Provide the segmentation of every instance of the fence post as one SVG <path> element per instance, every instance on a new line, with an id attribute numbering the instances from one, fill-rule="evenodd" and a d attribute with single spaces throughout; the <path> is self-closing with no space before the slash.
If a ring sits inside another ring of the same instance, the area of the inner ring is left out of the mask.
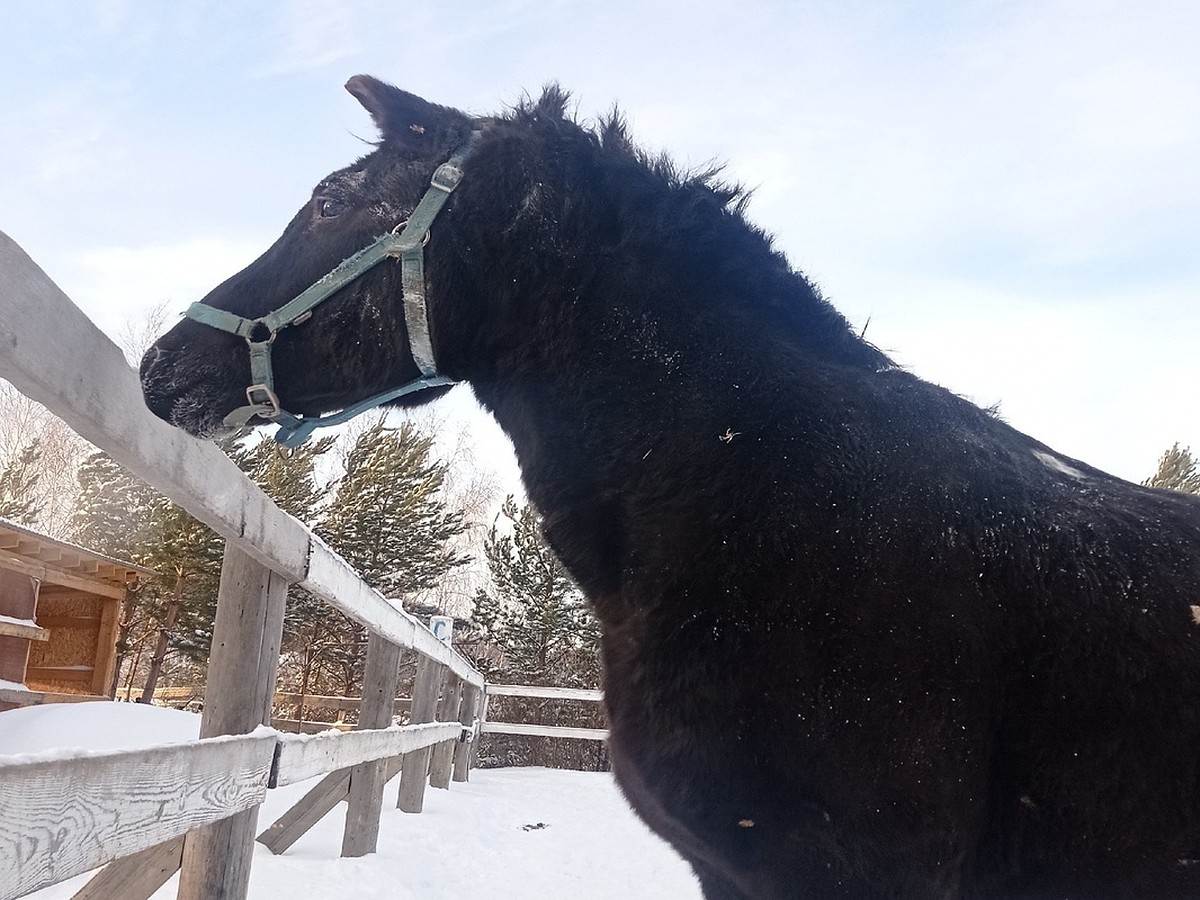
<path id="1" fill-rule="evenodd" d="M 473 685 L 465 682 L 460 708 L 459 723 L 469 728 L 474 725 L 478 705 L 482 690 Z M 475 742 L 473 739 L 470 743 L 463 741 L 454 746 L 453 757 L 453 780 L 457 782 L 467 782 L 469 778 L 469 772 L 471 757 L 471 750 Z"/>
<path id="2" fill-rule="evenodd" d="M 346 819 L 342 848 L 342 857 L 356 857 L 376 852 L 387 766 L 387 759 L 358 764 L 351 768 Z M 373 633 L 369 638 L 358 729 L 386 728 L 391 725 L 397 687 L 400 647 Z"/>
<path id="3" fill-rule="evenodd" d="M 421 655 L 414 680 L 410 724 L 417 724 L 434 721 L 436 709 L 445 667 L 427 656 Z M 422 812 L 425 786 L 427 781 L 429 761 L 429 748 L 424 748 L 404 755 L 401 770 L 401 777 L 396 806 L 404 812 L 417 813 Z"/>
<path id="4" fill-rule="evenodd" d="M 483 731 L 482 725 L 486 723 L 489 709 L 490 696 L 487 689 L 486 682 L 480 693 L 478 717 L 480 721 L 480 728 L 476 736 L 476 740 L 471 744 L 470 748 L 469 767 L 474 768 L 478 767 L 479 747 L 481 742 Z"/>
<path id="5" fill-rule="evenodd" d="M 287 590 L 286 580 L 249 556 L 232 542 L 225 544 L 200 737 L 247 733 L 270 720 L 278 663 Z M 258 811 L 257 807 L 189 833 L 185 839 L 178 900 L 238 900 L 246 898 Z"/>
<path id="6" fill-rule="evenodd" d="M 456 741 L 446 741 L 432 747 L 432 759 L 430 767 L 430 785 L 435 788 L 449 789 L 452 762 Z M 456 721 L 459 715 L 463 689 L 463 680 L 452 673 L 448 677 L 441 701 L 438 708 L 437 720 L 443 722 Z"/>

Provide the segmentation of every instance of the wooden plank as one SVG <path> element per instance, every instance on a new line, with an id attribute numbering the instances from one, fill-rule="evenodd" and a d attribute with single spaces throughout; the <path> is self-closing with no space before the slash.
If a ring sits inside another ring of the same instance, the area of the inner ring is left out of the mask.
<path id="1" fill-rule="evenodd" d="M 118 349 L 8 236 L 0 235 L 0 375 L 25 395 L 46 405 L 83 437 L 105 450 L 117 461 L 267 565 L 297 580 L 305 573 L 309 537 L 303 525 L 277 508 L 214 444 L 194 438 L 158 419 L 145 406 L 137 376 Z M 71 366 L 46 365 L 48 360 L 70 359 Z"/>
<path id="2" fill-rule="evenodd" d="M 326 773 L 362 763 L 426 750 L 441 741 L 458 739 L 462 727 L 456 722 L 389 727 L 385 729 L 352 731 L 343 733 L 325 732 L 314 735 L 280 735 L 272 787 L 282 787 Z"/>
<path id="3" fill-rule="evenodd" d="M 110 860 L 144 850 L 194 828 L 258 806 L 265 795 L 276 743 L 273 732 L 254 735 L 211 739 L 193 743 L 80 755 L 64 758 L 52 753 L 40 761 L 0 760 L 0 784 L 4 785 L 4 815 L 0 820 L 0 897 L 16 897 L 102 865 Z"/>
<path id="4" fill-rule="evenodd" d="M 346 769 L 328 774 L 298 802 L 258 836 L 257 840 L 275 855 L 283 853 L 349 794 L 350 770 Z M 401 757 L 387 759 L 385 781 L 389 781 L 400 771 Z"/>
<path id="5" fill-rule="evenodd" d="M 24 706 L 41 705 L 51 703 L 92 702 L 110 700 L 107 696 L 82 693 L 69 693 L 12 688 L 0 688 L 0 702 L 13 703 Z"/>
<path id="6" fill-rule="evenodd" d="M 459 723 L 465 728 L 474 728 L 479 710 L 479 703 L 482 692 L 474 686 L 464 684 L 463 698 L 460 707 Z M 470 733 L 471 741 L 461 741 L 455 745 L 453 753 L 453 781 L 460 782 L 468 782 L 471 757 L 471 749 L 475 735 Z"/>
<path id="7" fill-rule="evenodd" d="M 282 854 L 348 795 L 350 770 L 341 770 L 329 774 L 310 790 L 283 815 L 257 836 L 256 840 L 277 855 Z"/>
<path id="8" fill-rule="evenodd" d="M 117 643 L 120 626 L 120 601 L 107 600 L 103 602 L 97 638 L 97 650 L 94 663 L 95 670 L 92 686 L 93 693 L 111 695 L 115 693 L 116 681 Z"/>
<path id="9" fill-rule="evenodd" d="M 323 722 L 309 719 L 303 720 L 273 717 L 270 726 L 282 732 L 293 734 L 305 734 L 310 735 L 332 730 L 347 732 L 354 730 L 355 726 L 351 723 L 341 722 Z"/>
<path id="10" fill-rule="evenodd" d="M 373 760 L 355 765 L 351 771 L 346 818 L 343 834 L 342 857 L 357 857 L 375 852 L 377 847 L 386 769 L 386 760 Z M 389 727 L 392 723 L 394 700 L 397 688 L 400 647 L 377 635 L 372 635 L 368 644 L 361 705 L 359 712 L 359 729 L 377 729 Z"/>
<path id="11" fill-rule="evenodd" d="M 22 573 L 34 577 L 47 584 L 54 584 L 78 590 L 89 594 L 123 600 L 126 588 L 100 581 L 96 581 L 50 568 L 32 560 L 7 553 L 0 552 L 0 567 Z"/>
<path id="12" fill-rule="evenodd" d="M 487 721 L 482 724 L 481 733 L 540 736 L 589 740 L 607 740 L 609 735 L 608 729 L 540 725 Z"/>
<path id="13" fill-rule="evenodd" d="M 343 711 L 356 711 L 360 709 L 362 698 L 356 697 L 349 697 L 278 692 L 275 696 L 275 703 L 276 707 L 283 705 L 302 705 L 307 708 Z M 411 698 L 402 697 L 393 699 L 392 715 L 407 711 L 411 708 Z M 154 696 L 158 697 L 157 690 Z"/>
<path id="14" fill-rule="evenodd" d="M 22 638 L 26 640 L 42 642 L 49 640 L 50 635 L 48 630 L 35 624 L 27 624 L 23 622 L 8 621 L 0 620 L 0 636 L 15 637 Z"/>
<path id="15" fill-rule="evenodd" d="M 527 697 L 550 699 L 563 699 L 593 701 L 601 701 L 603 697 L 603 692 L 599 690 L 526 685 L 501 685 L 488 683 L 485 690 L 489 695 Z"/>
<path id="16" fill-rule="evenodd" d="M 351 567 L 318 538 L 314 535 L 307 577 L 299 584 L 364 626 L 373 633 L 377 633 L 400 646 L 414 649 L 424 656 L 431 657 L 470 683 L 482 686 L 483 678 L 465 658 L 433 636 L 432 632 L 399 607 L 398 601 L 394 604 L 361 580 Z"/>
<path id="17" fill-rule="evenodd" d="M 72 896 L 71 900 L 147 900 L 178 871 L 181 862 L 184 838 L 180 836 L 135 854 L 111 862 Z"/>
<path id="18" fill-rule="evenodd" d="M 64 628 L 98 628 L 101 621 L 101 616 L 85 616 L 51 615 L 49 616 L 38 616 L 37 624 L 47 629 Z"/>
<path id="19" fill-rule="evenodd" d="M 231 542 L 227 542 L 222 566 L 200 736 L 248 732 L 269 721 L 275 686 L 288 582 Z M 247 894 L 254 840 L 257 829 L 257 806 L 223 821 L 192 832 L 185 841 L 178 897 L 182 900 L 242 900 Z"/>
<path id="20" fill-rule="evenodd" d="M 435 718 L 438 699 L 446 668 L 435 660 L 424 655 L 419 660 L 413 687 L 413 704 L 409 722 L 415 724 L 432 722 Z M 423 801 L 428 772 L 429 749 L 418 749 L 406 754 L 402 762 L 400 782 L 396 807 L 407 813 L 420 813 L 423 808 Z"/>
<path id="21" fill-rule="evenodd" d="M 80 682 L 91 683 L 95 669 L 90 666 L 32 666 L 27 668 L 26 674 L 27 680 L 50 680 Z"/>
<path id="22" fill-rule="evenodd" d="M 452 739 L 439 743 L 432 748 L 431 755 L 429 784 L 432 788 L 449 789 L 454 750 L 462 733 L 461 725 Z M 450 673 L 438 708 L 437 720 L 444 722 L 458 722 L 462 700 L 464 681 Z"/>

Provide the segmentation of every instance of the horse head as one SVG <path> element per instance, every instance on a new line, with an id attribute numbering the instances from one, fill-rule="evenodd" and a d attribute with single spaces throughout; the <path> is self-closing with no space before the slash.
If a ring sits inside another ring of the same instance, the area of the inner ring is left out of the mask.
<path id="1" fill-rule="evenodd" d="M 322 180 L 276 242 L 253 263 L 215 288 L 146 353 L 140 369 L 146 403 L 156 415 L 194 435 L 212 437 L 237 426 L 342 410 L 411 382 L 426 388 L 420 402 L 445 391 L 449 378 L 430 379 L 429 363 L 413 356 L 412 320 L 404 316 L 403 274 L 395 244 L 442 164 L 465 147 L 478 124 L 461 112 L 433 104 L 367 76 L 355 76 L 345 85 L 373 117 L 382 137 L 373 152 Z M 328 276 L 340 263 L 379 241 L 378 260 L 332 283 Z M 325 297 L 302 311 L 292 301 L 324 288 Z M 418 252 L 431 236 L 429 231 L 410 237 Z M 397 403 L 418 402 L 410 396 L 388 398 Z"/>

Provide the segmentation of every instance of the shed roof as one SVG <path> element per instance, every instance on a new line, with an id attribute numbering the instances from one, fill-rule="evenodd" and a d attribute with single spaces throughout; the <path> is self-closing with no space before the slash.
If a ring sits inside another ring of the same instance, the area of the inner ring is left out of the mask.
<path id="1" fill-rule="evenodd" d="M 32 530 L 25 526 L 0 518 L 0 567 L 6 559 L 21 559 L 34 562 L 43 567 L 114 585 L 126 586 L 137 582 L 141 576 L 155 575 L 154 571 L 129 562 L 115 559 L 68 542 L 56 539 Z"/>

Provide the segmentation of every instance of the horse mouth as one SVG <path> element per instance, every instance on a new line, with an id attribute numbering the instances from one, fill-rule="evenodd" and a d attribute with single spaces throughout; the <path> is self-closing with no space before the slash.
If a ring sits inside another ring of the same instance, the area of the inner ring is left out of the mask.
<path id="1" fill-rule="evenodd" d="M 140 378 L 144 401 L 149 410 L 160 419 L 196 437 L 206 439 L 219 439 L 237 431 L 224 423 L 224 417 L 237 406 L 241 398 L 236 390 L 222 384 L 214 367 L 202 365 L 187 371 L 185 379 L 180 377 L 177 354 L 152 347 L 144 357 L 140 370 Z"/>

